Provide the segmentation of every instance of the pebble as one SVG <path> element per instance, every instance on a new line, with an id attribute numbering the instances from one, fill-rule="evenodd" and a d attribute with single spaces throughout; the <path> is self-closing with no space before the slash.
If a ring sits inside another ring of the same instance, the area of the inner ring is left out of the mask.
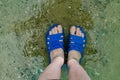
<path id="1" fill-rule="evenodd" d="M 69 9 L 71 9 L 71 6 L 68 6 Z"/>

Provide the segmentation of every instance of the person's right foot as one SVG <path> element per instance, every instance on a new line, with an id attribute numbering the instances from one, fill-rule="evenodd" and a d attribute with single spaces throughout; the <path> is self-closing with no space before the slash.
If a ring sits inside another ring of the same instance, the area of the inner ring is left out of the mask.
<path id="1" fill-rule="evenodd" d="M 59 61 L 63 64 L 64 60 L 64 52 L 62 48 L 57 48 L 59 49 L 52 50 L 50 53 L 51 60 L 52 62 L 55 58 L 59 57 Z M 62 33 L 63 30 L 61 29 L 63 29 L 61 25 L 59 25 L 55 27 L 48 33 L 51 35 Z M 59 40 L 59 42 L 63 42 L 63 40 Z M 63 36 L 62 35 L 62 37 L 63 37 Z"/>
<path id="2" fill-rule="evenodd" d="M 75 50 L 71 50 L 70 52 L 69 50 L 68 57 L 68 63 L 70 60 L 74 60 L 73 59 L 77 61 L 78 63 L 79 61 L 81 57 L 81 56 L 80 52 L 79 52 Z M 70 30 L 70 34 L 82 37 L 84 37 L 84 35 L 81 31 L 80 28 L 78 28 L 74 26 L 72 26 Z M 73 41 L 73 43 L 74 43 L 74 42 Z"/>

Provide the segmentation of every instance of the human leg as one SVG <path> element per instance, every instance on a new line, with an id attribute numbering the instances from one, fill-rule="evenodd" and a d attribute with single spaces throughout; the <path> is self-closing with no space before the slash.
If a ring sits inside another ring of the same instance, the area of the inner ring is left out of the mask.
<path id="1" fill-rule="evenodd" d="M 39 80 L 43 80 L 56 79 L 60 79 L 61 73 L 61 66 L 62 66 L 64 61 L 62 57 L 57 57 L 52 61 L 51 65 L 50 63 L 49 65 L 44 71 L 39 78 Z"/>
<path id="2" fill-rule="evenodd" d="M 84 69 L 83 69 L 83 67 L 79 64 L 79 61 L 75 59 L 76 57 L 74 57 L 68 60 L 68 67 L 69 67 L 69 80 L 90 80 L 90 78 Z M 73 53 L 71 53 L 72 55 L 78 55 L 73 52 Z M 77 57 L 78 57 L 78 56 Z"/>
<path id="3" fill-rule="evenodd" d="M 90 78 L 86 72 L 83 68 L 79 63 L 80 57 L 81 59 L 81 56 L 80 52 L 79 52 L 75 50 L 71 50 L 70 52 L 69 50 L 68 56 L 68 60 L 69 74 L 69 80 L 90 80 Z M 71 34 L 76 35 L 82 37 L 85 35 L 80 31 L 80 29 L 73 26 L 72 28 L 71 26 L 70 32 Z"/>
<path id="4" fill-rule="evenodd" d="M 56 79 L 60 79 L 61 73 L 61 66 L 63 65 L 64 61 L 64 52 L 62 48 L 58 48 L 56 49 L 51 51 L 50 54 L 51 62 L 41 75 L 40 74 L 39 80 L 43 80 Z M 57 33 L 62 33 L 62 27 L 59 25 L 55 27 L 49 32 L 50 35 L 59 34 Z"/>

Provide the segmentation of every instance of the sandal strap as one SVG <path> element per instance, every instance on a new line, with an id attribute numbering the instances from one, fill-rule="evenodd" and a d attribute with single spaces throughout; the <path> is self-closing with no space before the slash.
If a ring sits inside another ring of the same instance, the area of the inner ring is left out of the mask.
<path id="1" fill-rule="evenodd" d="M 84 49 L 86 45 L 86 38 L 83 38 L 79 36 L 74 35 L 70 35 L 69 44 L 69 50 L 67 51 L 74 50 L 75 50 L 81 53 L 81 55 L 83 55 Z"/>
<path id="2" fill-rule="evenodd" d="M 63 33 L 59 33 L 57 34 L 53 34 L 48 36 L 47 39 L 47 44 L 49 53 L 53 50 L 59 48 L 65 49 L 64 48 L 63 44 L 64 46 L 63 38 L 64 40 Z M 61 40 L 61 41 L 60 42 L 60 40 Z"/>
<path id="3" fill-rule="evenodd" d="M 86 38 L 84 37 L 82 37 L 74 35 L 71 34 L 69 38 L 70 41 L 68 42 L 71 42 L 78 43 L 82 45 L 86 43 Z"/>

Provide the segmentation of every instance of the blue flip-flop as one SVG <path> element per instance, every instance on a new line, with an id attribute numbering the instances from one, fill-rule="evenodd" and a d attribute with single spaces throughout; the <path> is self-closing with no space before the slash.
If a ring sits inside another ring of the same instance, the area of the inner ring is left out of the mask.
<path id="1" fill-rule="evenodd" d="M 59 33 L 50 35 L 49 33 L 53 28 L 58 26 L 60 24 L 54 24 L 53 26 L 52 24 L 47 32 L 46 37 L 46 38 L 47 51 L 48 51 L 49 62 L 51 62 L 50 53 L 51 51 L 58 48 L 62 48 L 64 51 L 64 30 L 62 28 L 62 33 Z M 63 41 L 60 41 L 61 40 Z"/>
<path id="2" fill-rule="evenodd" d="M 82 56 L 79 62 L 81 64 L 84 51 L 84 50 L 86 46 L 86 40 L 87 42 L 86 34 L 84 30 L 81 26 L 75 26 L 76 28 L 80 28 L 80 30 L 84 35 L 84 37 L 82 37 L 75 35 L 69 34 L 69 39 L 68 43 L 69 41 L 68 45 L 69 43 L 68 48 L 68 54 L 69 52 L 69 51 L 74 50 L 75 50 L 79 52 L 80 52 L 81 56 Z"/>

